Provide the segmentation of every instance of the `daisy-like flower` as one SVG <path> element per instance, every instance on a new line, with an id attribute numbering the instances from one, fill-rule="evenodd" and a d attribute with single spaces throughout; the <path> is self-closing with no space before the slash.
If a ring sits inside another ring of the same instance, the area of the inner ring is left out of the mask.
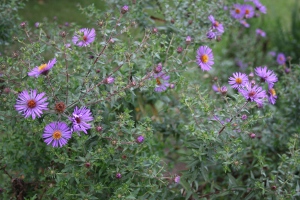
<path id="1" fill-rule="evenodd" d="M 224 32 L 224 28 L 222 24 L 215 20 L 213 16 L 211 15 L 209 15 L 208 18 L 211 22 L 212 24 L 212 29 L 216 29 L 218 32 L 223 33 Z"/>
<path id="2" fill-rule="evenodd" d="M 50 69 L 56 64 L 56 58 L 55 58 L 51 60 L 46 64 L 43 64 L 39 66 L 37 66 L 28 73 L 28 76 L 32 76 L 37 78 L 38 76 L 42 74 L 42 75 L 46 75 L 48 74 Z"/>
<path id="3" fill-rule="evenodd" d="M 48 110 L 47 106 L 48 104 L 48 102 L 46 102 L 47 98 L 48 97 L 44 97 L 45 93 L 44 92 L 37 94 L 37 90 L 31 90 L 30 93 L 26 90 L 24 90 L 24 91 L 20 93 L 16 102 L 15 109 L 20 113 L 26 118 L 30 116 L 32 116 L 32 119 L 34 119 L 41 116 L 43 110 Z"/>
<path id="4" fill-rule="evenodd" d="M 274 88 L 269 88 L 268 94 L 269 93 L 268 99 L 271 104 L 275 104 L 277 97 L 276 92 Z"/>
<path id="5" fill-rule="evenodd" d="M 239 91 L 244 97 L 247 101 L 255 102 L 260 105 L 262 105 L 263 104 L 263 100 L 266 96 L 266 91 L 262 89 L 262 87 L 257 86 L 259 85 L 252 85 L 251 83 L 247 83 L 245 86 L 245 87 L 239 89 Z"/>
<path id="6" fill-rule="evenodd" d="M 240 20 L 240 22 L 244 27 L 249 28 L 250 26 L 247 22 L 246 20 Z"/>
<path id="7" fill-rule="evenodd" d="M 234 73 L 233 72 L 233 77 L 230 77 L 228 82 L 231 86 L 232 88 L 236 89 L 240 88 L 244 86 L 248 83 L 248 76 L 246 74 L 238 72 Z"/>
<path id="8" fill-rule="evenodd" d="M 72 39 L 73 43 L 78 46 L 83 47 L 81 46 L 86 46 L 93 42 L 95 40 L 96 34 L 95 29 L 91 29 L 91 30 L 87 28 L 82 28 L 84 29 L 80 29 L 77 33 L 76 32 Z"/>
<path id="9" fill-rule="evenodd" d="M 170 77 L 170 76 L 167 75 L 163 72 L 159 72 L 161 73 L 155 74 L 153 76 L 155 80 L 156 78 L 156 86 L 154 90 L 156 91 L 154 92 L 162 92 L 166 90 L 170 85 L 169 81 Z"/>
<path id="10" fill-rule="evenodd" d="M 230 12 L 232 17 L 236 19 L 240 19 L 243 18 L 245 13 L 244 10 L 243 6 L 239 4 L 235 4 L 233 7 L 233 8 Z"/>
<path id="11" fill-rule="evenodd" d="M 61 147 L 67 144 L 68 140 L 71 138 L 72 134 L 72 133 L 70 129 L 65 122 L 52 122 L 46 126 L 43 135 L 44 141 L 47 145 L 51 145 L 50 144 L 54 147 Z"/>
<path id="12" fill-rule="evenodd" d="M 90 110 L 84 107 L 81 107 L 79 110 L 76 106 L 73 113 L 71 118 L 70 116 L 69 118 L 73 123 L 73 124 L 72 128 L 74 132 L 77 132 L 82 131 L 86 134 L 87 134 L 87 130 L 91 128 L 91 125 L 87 123 L 93 120 L 92 114 Z"/>
<path id="13" fill-rule="evenodd" d="M 253 2 L 257 10 L 259 10 L 261 13 L 266 14 L 267 12 L 267 8 L 262 4 L 261 3 L 259 0 L 254 0 Z"/>
<path id="14" fill-rule="evenodd" d="M 276 58 L 278 64 L 280 65 L 284 65 L 286 61 L 286 58 L 284 54 L 283 53 L 279 53 L 277 56 L 277 60 Z"/>
<path id="15" fill-rule="evenodd" d="M 266 33 L 260 29 L 256 29 L 256 34 L 257 36 L 266 37 Z"/>
<path id="16" fill-rule="evenodd" d="M 254 8 L 252 7 L 254 6 L 248 5 L 243 5 L 244 15 L 245 18 L 252 18 L 254 16 L 255 12 Z"/>
<path id="17" fill-rule="evenodd" d="M 214 59 L 212 51 L 208 46 L 200 46 L 200 47 L 197 51 L 197 55 L 196 57 L 198 65 L 200 66 L 203 71 L 209 71 L 214 63 Z"/>
<path id="18" fill-rule="evenodd" d="M 271 70 L 269 70 L 266 66 L 264 67 L 259 67 L 255 68 L 255 71 L 256 75 L 260 77 L 262 82 L 267 82 L 269 86 L 269 87 L 273 87 L 274 83 L 278 81 L 278 79 L 275 73 Z"/>

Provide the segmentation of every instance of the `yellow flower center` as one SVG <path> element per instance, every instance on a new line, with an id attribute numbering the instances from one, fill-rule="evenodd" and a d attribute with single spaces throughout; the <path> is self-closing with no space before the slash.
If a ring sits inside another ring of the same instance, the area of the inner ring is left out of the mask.
<path id="1" fill-rule="evenodd" d="M 219 26 L 219 22 L 217 21 L 215 21 L 214 26 L 217 27 Z"/>
<path id="2" fill-rule="evenodd" d="M 43 71 L 47 66 L 47 64 L 43 64 L 39 66 L 38 69 L 39 71 Z"/>
<path id="3" fill-rule="evenodd" d="M 157 85 L 161 85 L 161 82 L 159 78 L 156 78 L 156 81 Z"/>
<path id="4" fill-rule="evenodd" d="M 201 56 L 200 59 L 203 63 L 207 63 L 209 60 L 209 58 L 207 54 L 205 54 Z"/>
<path id="5" fill-rule="evenodd" d="M 271 88 L 270 90 L 269 88 L 269 91 L 273 97 L 274 95 L 275 97 L 276 93 L 275 89 Z"/>
<path id="6" fill-rule="evenodd" d="M 240 9 L 236 8 L 235 11 L 236 14 L 240 14 L 241 10 L 240 12 Z"/>
<path id="7" fill-rule="evenodd" d="M 245 12 L 246 15 L 250 14 L 250 10 L 246 9 Z"/>
<path id="8" fill-rule="evenodd" d="M 28 101 L 27 104 L 28 107 L 31 108 L 31 109 L 36 107 L 36 101 L 32 99 Z"/>
<path id="9" fill-rule="evenodd" d="M 61 131 L 57 130 L 56 129 L 53 133 L 53 136 L 52 134 L 53 139 L 58 140 L 62 137 L 62 135 Z"/>
<path id="10" fill-rule="evenodd" d="M 237 84 L 241 84 L 242 83 L 242 79 L 239 77 L 237 78 L 235 79 L 237 80 L 235 80 Z"/>

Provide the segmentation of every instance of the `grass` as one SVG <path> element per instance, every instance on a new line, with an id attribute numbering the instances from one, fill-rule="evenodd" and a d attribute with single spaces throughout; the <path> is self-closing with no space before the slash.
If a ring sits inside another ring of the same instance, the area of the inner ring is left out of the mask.
<path id="1" fill-rule="evenodd" d="M 63 24 L 66 22 L 75 22 L 80 25 L 86 25 L 88 20 L 86 16 L 80 13 L 79 8 L 78 10 L 77 4 L 81 4 L 83 6 L 87 6 L 93 3 L 97 8 L 104 9 L 104 4 L 101 0 L 94 1 L 96 0 L 28 0 L 24 9 L 21 10 L 19 14 L 23 20 L 28 21 L 31 26 L 33 26 L 35 22 L 41 22 L 45 18 L 52 21 L 55 16 L 59 24 Z"/>

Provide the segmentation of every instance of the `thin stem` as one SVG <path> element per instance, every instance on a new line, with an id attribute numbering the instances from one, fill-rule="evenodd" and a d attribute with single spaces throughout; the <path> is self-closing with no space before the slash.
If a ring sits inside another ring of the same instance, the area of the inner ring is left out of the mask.
<path id="1" fill-rule="evenodd" d="M 246 101 L 244 104 L 236 114 L 236 115 L 231 118 L 229 122 L 230 124 L 232 121 L 238 114 L 248 103 L 250 101 Z M 223 126 L 218 133 L 220 135 L 222 133 L 226 126 L 226 124 L 224 125 Z"/>

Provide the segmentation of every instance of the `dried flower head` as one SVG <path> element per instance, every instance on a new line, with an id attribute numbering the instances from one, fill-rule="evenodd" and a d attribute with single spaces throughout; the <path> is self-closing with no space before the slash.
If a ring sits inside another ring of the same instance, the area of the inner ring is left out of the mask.
<path id="1" fill-rule="evenodd" d="M 63 113 L 65 110 L 66 106 L 64 102 L 59 102 L 55 104 L 55 111 L 59 113 Z"/>

